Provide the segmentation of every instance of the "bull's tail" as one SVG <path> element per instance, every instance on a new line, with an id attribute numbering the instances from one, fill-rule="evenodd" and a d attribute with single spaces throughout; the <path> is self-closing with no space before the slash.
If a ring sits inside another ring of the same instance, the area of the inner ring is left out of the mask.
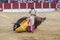
<path id="1" fill-rule="evenodd" d="M 47 19 L 46 18 L 45 16 L 43 19 L 42 17 L 42 22 Z"/>

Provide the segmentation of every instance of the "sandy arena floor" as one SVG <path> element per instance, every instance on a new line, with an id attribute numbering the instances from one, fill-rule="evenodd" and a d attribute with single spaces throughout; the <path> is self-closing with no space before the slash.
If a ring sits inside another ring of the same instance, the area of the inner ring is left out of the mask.
<path id="1" fill-rule="evenodd" d="M 39 26 L 38 27 L 34 32 L 35 33 L 30 33 L 26 32 L 22 33 L 17 33 L 12 30 L 13 24 L 20 18 L 24 16 L 28 16 L 26 14 L 28 13 L 4 13 L 0 12 L 0 40 L 60 40 L 60 12 L 59 11 L 55 11 L 53 12 L 49 12 L 41 13 L 37 12 L 37 15 L 41 17 L 45 17 L 46 15 L 47 19 Z"/>

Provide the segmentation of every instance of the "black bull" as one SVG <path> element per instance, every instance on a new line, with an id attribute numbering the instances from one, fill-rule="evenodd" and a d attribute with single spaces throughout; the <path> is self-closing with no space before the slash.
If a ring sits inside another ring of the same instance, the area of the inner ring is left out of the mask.
<path id="1" fill-rule="evenodd" d="M 45 19 L 46 21 L 46 17 L 42 18 L 43 17 L 35 17 L 35 18 L 34 22 L 35 20 L 34 25 L 36 30 L 37 26 L 39 26 Z M 23 17 L 19 19 L 14 25 L 13 30 L 15 31 L 16 28 L 20 27 L 20 23 L 28 17 Z"/>

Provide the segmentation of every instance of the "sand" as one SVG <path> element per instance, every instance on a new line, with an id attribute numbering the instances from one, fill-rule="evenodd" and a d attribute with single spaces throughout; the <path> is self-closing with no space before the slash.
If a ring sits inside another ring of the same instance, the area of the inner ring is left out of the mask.
<path id="1" fill-rule="evenodd" d="M 14 23 L 19 19 L 24 16 L 28 16 L 27 15 L 26 11 L 25 13 L 18 13 L 20 12 L 16 13 L 9 13 L 3 12 L 5 13 L 1 12 L 0 13 L 0 40 L 60 40 L 60 11 L 55 11 L 53 12 L 44 12 L 46 13 L 42 12 L 37 12 L 37 15 L 41 17 L 45 17 L 46 15 L 47 19 L 43 22 L 42 23 L 42 24 L 38 26 L 38 28 L 32 33 L 25 32 L 21 33 L 17 33 L 12 30 L 13 26 Z"/>

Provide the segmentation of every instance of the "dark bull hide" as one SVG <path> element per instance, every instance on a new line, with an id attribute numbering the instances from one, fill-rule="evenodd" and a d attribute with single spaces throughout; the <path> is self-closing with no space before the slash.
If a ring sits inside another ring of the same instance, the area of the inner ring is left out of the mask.
<path id="1" fill-rule="evenodd" d="M 46 21 L 46 17 L 43 18 L 39 17 L 35 17 L 35 21 L 34 26 L 35 24 L 35 30 L 39 24 L 40 25 L 45 19 Z M 15 32 L 15 29 L 19 27 L 21 22 L 27 18 L 28 17 L 22 17 L 24 18 L 20 18 L 14 25 L 13 29 Z"/>

